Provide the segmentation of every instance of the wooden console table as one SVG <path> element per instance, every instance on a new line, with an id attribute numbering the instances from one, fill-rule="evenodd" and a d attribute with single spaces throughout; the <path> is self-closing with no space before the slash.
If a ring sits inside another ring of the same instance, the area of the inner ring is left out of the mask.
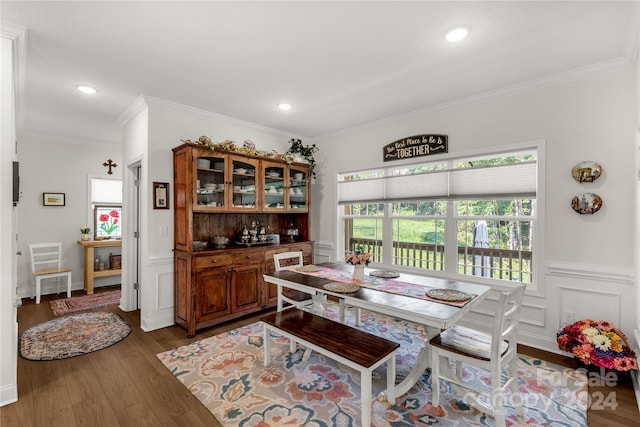
<path id="1" fill-rule="evenodd" d="M 122 240 L 99 240 L 97 241 L 92 240 L 88 241 L 78 241 L 77 243 L 84 248 L 84 288 L 87 294 L 94 294 L 94 279 L 97 277 L 103 277 L 121 274 L 122 269 L 106 269 L 101 271 L 97 271 L 94 269 L 95 249 L 97 247 L 121 247 L 122 244 Z"/>

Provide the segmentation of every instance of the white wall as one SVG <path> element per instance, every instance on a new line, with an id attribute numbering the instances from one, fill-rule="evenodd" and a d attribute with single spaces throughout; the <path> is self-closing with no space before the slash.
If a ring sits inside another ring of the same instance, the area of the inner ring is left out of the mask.
<path id="1" fill-rule="evenodd" d="M 174 324 L 173 297 L 173 184 L 170 188 L 171 200 L 169 210 L 156 210 L 152 208 L 151 187 L 153 182 L 166 182 L 173 183 L 173 164 L 172 149 L 182 144 L 181 140 L 196 140 L 203 135 L 209 136 L 215 141 L 232 140 L 241 145 L 246 140 L 252 140 L 258 150 L 285 152 L 289 147 L 288 141 L 297 135 L 286 134 L 282 132 L 250 123 L 150 97 L 142 97 L 122 120 L 125 131 L 124 148 L 124 163 L 129 164 L 134 161 L 142 161 L 142 174 L 140 188 L 142 196 L 141 212 L 143 220 L 141 226 L 141 292 L 142 296 L 141 325 L 144 330 L 151 330 Z M 141 139 L 144 132 L 139 128 L 146 119 L 148 148 L 129 151 L 128 147 L 132 138 L 129 134 L 137 134 Z M 145 120 L 140 120 L 139 114 L 145 114 Z"/>
<path id="2" fill-rule="evenodd" d="M 324 218 L 313 222 L 313 233 L 318 245 L 329 251 L 335 238 L 336 172 L 382 166 L 381 147 L 402 137 L 425 133 L 441 133 L 449 136 L 449 153 L 461 153 L 537 140 L 546 140 L 546 231 L 543 246 L 547 258 L 538 260 L 548 266 L 546 277 L 541 277 L 540 295 L 527 297 L 523 314 L 523 341 L 556 352 L 555 333 L 561 325 L 560 313 L 571 310 L 577 319 L 592 316 L 607 317 L 628 332 L 634 328 L 634 202 L 635 163 L 634 70 L 626 64 L 608 72 L 542 89 L 510 88 L 485 99 L 457 103 L 441 109 L 411 114 L 314 140 L 319 146 L 319 182 L 313 188 L 313 218 Z M 603 197 L 604 207 L 593 216 L 575 214 L 569 205 L 573 195 L 592 191 Z M 575 163 L 587 160 L 599 161 L 604 169 L 604 175 L 594 183 L 580 184 L 572 179 L 570 172 Z M 489 322 L 490 309 L 478 315 L 477 322 Z"/>
<path id="3" fill-rule="evenodd" d="M 28 244 L 32 243 L 51 242 L 62 242 L 63 252 L 63 264 L 73 269 L 72 276 L 72 289 L 83 289 L 83 254 L 82 247 L 76 243 L 80 238 L 80 227 L 87 224 L 93 228 L 88 189 L 89 177 L 122 179 L 123 172 L 121 147 L 117 145 L 91 143 L 83 144 L 67 144 L 39 139 L 28 139 L 20 138 L 19 143 L 21 186 L 22 197 L 19 204 L 19 218 L 18 249 L 24 254 L 18 258 L 18 297 L 30 297 L 32 290 L 32 277 L 30 273 Z M 42 205 L 42 192 L 54 192 L 65 193 L 66 207 L 47 207 Z M 95 283 L 97 287 L 121 282 L 119 275 L 96 279 Z M 112 175 L 107 174 L 107 169 L 102 164 L 111 158 L 118 166 L 113 169 Z M 43 287 L 42 294 L 56 293 L 55 286 Z M 115 248 L 104 248 L 103 259 Z"/>

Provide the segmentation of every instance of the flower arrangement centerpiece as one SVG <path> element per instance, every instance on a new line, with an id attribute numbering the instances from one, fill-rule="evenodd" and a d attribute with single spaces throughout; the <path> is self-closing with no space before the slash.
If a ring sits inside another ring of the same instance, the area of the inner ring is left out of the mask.
<path id="1" fill-rule="evenodd" d="M 346 258 L 346 263 L 354 265 L 354 269 L 353 278 L 354 281 L 364 281 L 364 267 L 369 264 L 371 255 L 365 252 L 357 250 L 358 251 L 347 253 Z"/>
<path id="2" fill-rule="evenodd" d="M 346 262 L 353 265 L 369 265 L 371 256 L 371 254 L 365 252 L 359 251 L 349 252 L 346 257 Z"/>
<path id="3" fill-rule="evenodd" d="M 578 361 L 588 367 L 592 365 L 598 367 L 623 372 L 631 370 L 637 370 L 638 366 L 635 352 L 629 347 L 626 336 L 610 322 L 585 319 L 566 326 L 557 333 L 557 342 L 560 350 L 572 353 Z"/>

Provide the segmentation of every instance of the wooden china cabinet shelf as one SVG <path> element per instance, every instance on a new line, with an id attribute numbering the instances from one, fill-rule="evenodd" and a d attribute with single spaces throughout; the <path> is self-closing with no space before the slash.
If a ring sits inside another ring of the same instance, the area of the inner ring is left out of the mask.
<path id="1" fill-rule="evenodd" d="M 220 151 L 196 144 L 186 143 L 174 148 L 174 291 L 175 322 L 185 328 L 189 336 L 194 336 L 197 330 L 277 305 L 276 286 L 263 282 L 263 273 L 274 271 L 273 253 L 302 250 L 305 263 L 313 263 L 313 243 L 310 239 L 310 193 L 309 166 L 230 151 Z M 280 234 L 280 245 L 234 245 L 244 227 L 249 228 L 252 223 L 258 223 L 270 233 Z M 225 236 L 231 244 L 225 248 L 212 248 L 213 236 Z M 298 231 L 295 242 L 288 242 L 284 230 L 295 227 Z M 194 251 L 193 240 L 209 242 L 205 251 Z"/>

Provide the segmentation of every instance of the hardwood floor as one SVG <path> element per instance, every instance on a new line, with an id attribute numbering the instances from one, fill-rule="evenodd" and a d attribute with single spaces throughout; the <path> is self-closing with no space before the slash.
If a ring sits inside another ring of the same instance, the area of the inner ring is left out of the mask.
<path id="1" fill-rule="evenodd" d="M 195 338 L 187 339 L 185 330 L 176 326 L 145 333 L 139 327 L 140 311 L 124 312 L 117 308 L 102 309 L 119 313 L 134 327 L 131 335 L 123 341 L 111 347 L 83 356 L 55 361 L 34 362 L 18 358 L 18 402 L 0 408 L 0 427 L 101 426 L 221 426 L 215 418 L 164 366 L 156 357 L 158 353 L 256 321 L 264 312 L 211 328 L 198 333 Z M 618 406 L 614 409 L 604 404 L 602 408 L 588 410 L 588 426 L 638 426 L 640 418 L 632 385 L 630 381 L 614 388 L 605 386 L 589 388 L 593 403 L 612 393 Z M 36 305 L 33 300 L 25 299 L 18 311 L 20 333 L 27 328 L 54 318 L 49 305 L 50 300 L 62 298 L 62 294 L 42 296 L 42 304 Z M 521 352 L 562 365 L 574 367 L 572 359 L 523 346 Z M 111 288 L 99 288 L 96 292 L 111 290 Z M 85 293 L 79 290 L 74 296 Z"/>

